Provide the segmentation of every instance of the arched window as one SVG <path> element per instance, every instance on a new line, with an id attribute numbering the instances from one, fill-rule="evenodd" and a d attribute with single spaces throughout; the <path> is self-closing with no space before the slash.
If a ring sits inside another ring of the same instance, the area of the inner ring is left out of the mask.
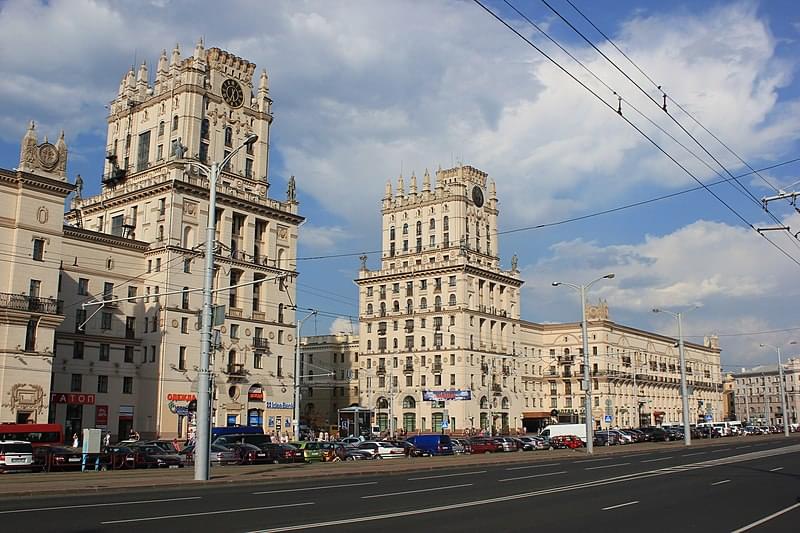
<path id="1" fill-rule="evenodd" d="M 442 302 L 441 297 L 437 295 L 435 298 L 435 304 L 434 302 L 435 307 L 435 311 L 440 311 L 441 309 Z"/>
<path id="2" fill-rule="evenodd" d="M 373 313 L 373 303 L 372 305 L 371 303 L 367 305 L 367 313 L 368 315 L 372 315 Z"/>
<path id="3" fill-rule="evenodd" d="M 413 311 L 413 301 L 410 299 L 408 299 L 406 303 L 406 312 L 407 314 L 411 314 Z"/>
<path id="4" fill-rule="evenodd" d="M 381 397 L 377 399 L 376 408 L 378 409 L 388 409 L 388 401 L 385 397 Z"/>
<path id="5" fill-rule="evenodd" d="M 435 228 L 435 219 L 433 218 L 431 218 L 429 222 L 429 228 L 430 230 L 434 230 Z"/>
<path id="6" fill-rule="evenodd" d="M 189 249 L 194 247 L 193 227 L 188 226 L 184 228 L 183 243 L 183 247 Z"/>
<path id="7" fill-rule="evenodd" d="M 395 228 L 393 225 L 390 229 L 390 240 L 394 240 L 395 238 Z"/>
<path id="8" fill-rule="evenodd" d="M 416 400 L 411 396 L 406 396 L 403 400 L 403 401 L 402 405 L 404 409 L 415 409 L 416 405 Z"/>
<path id="9" fill-rule="evenodd" d="M 480 400 L 480 408 L 483 409 L 488 409 L 489 407 L 489 405 L 488 400 L 486 396 L 482 396 Z"/>
<path id="10" fill-rule="evenodd" d="M 416 235 L 421 235 L 422 231 L 422 225 L 421 221 L 417 221 L 416 224 Z"/>
<path id="11" fill-rule="evenodd" d="M 427 299 L 424 297 L 423 296 L 420 300 L 420 309 L 424 309 L 423 310 L 427 308 Z"/>
<path id="12" fill-rule="evenodd" d="M 393 340 L 393 347 L 394 349 L 398 349 L 398 340 L 399 339 L 395 338 Z"/>
<path id="13" fill-rule="evenodd" d="M 408 225 L 406 222 L 403 226 L 403 230 L 402 231 L 403 235 L 407 235 L 408 233 Z"/>
<path id="14" fill-rule="evenodd" d="M 282 268 L 284 267 L 283 262 L 285 253 L 284 249 L 279 249 L 277 255 L 277 266 L 278 268 Z"/>
<path id="15" fill-rule="evenodd" d="M 224 138 L 224 142 L 226 147 L 232 147 L 232 128 L 228 127 L 225 128 Z"/>
<path id="16" fill-rule="evenodd" d="M 509 409 L 510 402 L 508 398 L 506 397 L 505 396 L 502 400 L 502 409 Z"/>
<path id="17" fill-rule="evenodd" d="M 182 297 L 181 304 L 181 308 L 185 310 L 190 308 L 189 307 L 189 287 L 183 287 Z"/>
<path id="18" fill-rule="evenodd" d="M 564 351 L 564 355 L 566 356 L 570 355 L 570 352 L 569 348 L 565 348 Z"/>
<path id="19" fill-rule="evenodd" d="M 386 314 L 386 307 L 385 302 L 381 302 L 380 305 L 380 316 L 385 316 Z"/>
<path id="20" fill-rule="evenodd" d="M 201 129 L 200 133 L 201 139 L 208 139 L 209 137 L 209 131 L 210 127 L 209 120 L 204 118 L 201 122 Z"/>
<path id="21" fill-rule="evenodd" d="M 164 135 L 165 128 L 165 124 L 164 121 L 160 121 L 159 123 L 158 130 L 158 135 L 159 137 Z"/>
<path id="22" fill-rule="evenodd" d="M 449 218 L 448 216 L 444 216 L 443 221 L 443 229 L 444 231 L 448 231 L 449 229 Z"/>
<path id="23" fill-rule="evenodd" d="M 456 336 L 453 334 L 451 334 L 450 337 L 450 345 L 453 346 L 455 345 L 456 340 Z"/>
<path id="24" fill-rule="evenodd" d="M 451 306 L 455 306 L 456 304 L 456 295 L 454 294 L 450 294 L 449 299 L 449 305 Z"/>
<path id="25" fill-rule="evenodd" d="M 179 121 L 178 115 L 174 115 L 172 121 L 172 131 L 177 131 L 178 127 L 178 119 Z"/>
<path id="26" fill-rule="evenodd" d="M 393 311 L 395 312 L 399 312 L 400 308 L 399 303 L 400 302 L 396 300 L 394 301 L 393 302 Z"/>
<path id="27" fill-rule="evenodd" d="M 228 369 L 229 373 L 232 369 L 233 371 L 234 366 L 236 363 L 237 355 L 236 350 L 230 350 L 228 353 Z"/>
<path id="28" fill-rule="evenodd" d="M 415 413 L 403 413 L 403 429 L 408 432 L 412 432 L 416 431 L 416 418 Z"/>

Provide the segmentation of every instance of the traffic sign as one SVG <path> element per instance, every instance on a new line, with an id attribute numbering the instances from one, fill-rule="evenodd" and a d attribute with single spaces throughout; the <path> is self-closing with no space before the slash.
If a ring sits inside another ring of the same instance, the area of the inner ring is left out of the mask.
<path id="1" fill-rule="evenodd" d="M 441 428 L 444 429 L 449 429 L 449 420 L 447 419 L 443 419 L 441 424 Z"/>
<path id="2" fill-rule="evenodd" d="M 607 423 L 611 423 L 613 419 L 613 416 L 611 415 L 605 415 L 604 418 L 604 422 Z"/>
<path id="3" fill-rule="evenodd" d="M 713 416 L 709 414 L 705 415 L 705 421 L 707 422 L 711 422 L 713 420 Z"/>

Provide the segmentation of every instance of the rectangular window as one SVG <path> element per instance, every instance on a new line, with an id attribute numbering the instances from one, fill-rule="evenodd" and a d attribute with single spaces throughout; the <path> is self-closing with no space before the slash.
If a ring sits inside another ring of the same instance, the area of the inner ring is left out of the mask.
<path id="1" fill-rule="evenodd" d="M 39 261 L 43 261 L 44 246 L 45 242 L 44 239 L 33 239 L 33 260 Z"/>
<path id="2" fill-rule="evenodd" d="M 282 368 L 282 366 L 283 356 L 277 356 L 276 365 L 276 371 L 277 377 L 283 377 Z"/>
<path id="3" fill-rule="evenodd" d="M 111 282 L 105 282 L 104 285 L 103 296 L 103 300 L 108 300 L 113 299 L 113 294 L 114 284 Z"/>
<path id="4" fill-rule="evenodd" d="M 161 262 L 162 264 L 161 258 L 156 258 L 155 266 L 155 270 L 156 272 L 160 272 L 161 270 Z"/>
<path id="5" fill-rule="evenodd" d="M 249 158 L 248 157 L 245 161 L 245 175 L 248 179 L 253 177 L 253 159 Z"/>
<path id="6" fill-rule="evenodd" d="M 128 376 L 124 376 L 126 377 L 123 377 L 123 386 L 122 390 L 123 394 L 132 394 L 133 392 L 133 377 Z"/>
<path id="7" fill-rule="evenodd" d="M 79 278 L 78 283 L 78 295 L 87 295 L 89 294 L 88 289 L 89 291 L 89 279 L 85 278 Z"/>
<path id="8" fill-rule="evenodd" d="M 135 317 L 126 317 L 126 327 L 125 338 L 130 339 L 135 338 Z"/>
<path id="9" fill-rule="evenodd" d="M 84 359 L 84 343 L 81 341 L 75 341 L 73 345 L 73 359 Z"/>
<path id="10" fill-rule="evenodd" d="M 186 368 L 186 347 L 182 345 L 179 349 L 178 368 L 180 370 L 185 370 Z"/>
<path id="11" fill-rule="evenodd" d="M 35 351 L 36 339 L 36 332 L 38 323 L 38 319 L 30 319 L 28 322 L 26 332 L 25 351 L 28 352 Z"/>
<path id="12" fill-rule="evenodd" d="M 262 354 L 258 352 L 254 353 L 254 360 L 253 365 L 255 369 L 262 369 L 263 367 L 262 358 Z"/>
<path id="13" fill-rule="evenodd" d="M 111 330 L 112 326 L 112 313 L 108 312 L 103 312 L 101 315 L 101 329 L 106 330 Z"/>
<path id="14" fill-rule="evenodd" d="M 82 374 L 72 374 L 71 377 L 70 392 L 81 392 L 82 386 Z"/>
<path id="15" fill-rule="evenodd" d="M 132 346 L 125 346 L 124 351 L 124 362 L 127 363 L 133 363 L 134 361 L 134 347 Z"/>
<path id="16" fill-rule="evenodd" d="M 113 216 L 111 220 L 112 224 L 111 229 L 111 234 L 115 236 L 121 237 L 123 234 L 123 215 L 119 215 Z"/>
<path id="17" fill-rule="evenodd" d="M 128 286 L 128 298 L 134 298 L 137 296 L 138 292 L 138 287 L 134 286 Z"/>
<path id="18" fill-rule="evenodd" d="M 138 143 L 137 162 L 137 171 L 139 171 L 147 169 L 149 165 L 150 131 L 147 131 L 139 135 Z"/>
<path id="19" fill-rule="evenodd" d="M 181 333 L 185 334 L 188 333 L 188 324 L 189 320 L 188 317 L 182 317 L 181 320 Z"/>
<path id="20" fill-rule="evenodd" d="M 97 393 L 108 393 L 108 376 L 102 375 L 98 375 L 97 386 Z"/>
<path id="21" fill-rule="evenodd" d="M 102 343 L 104 344 L 100 344 L 99 353 L 99 361 L 109 361 L 110 357 L 110 345 L 108 344 Z"/>
<path id="22" fill-rule="evenodd" d="M 191 259 L 188 259 L 188 258 L 184 260 L 183 269 L 184 273 L 191 273 Z"/>

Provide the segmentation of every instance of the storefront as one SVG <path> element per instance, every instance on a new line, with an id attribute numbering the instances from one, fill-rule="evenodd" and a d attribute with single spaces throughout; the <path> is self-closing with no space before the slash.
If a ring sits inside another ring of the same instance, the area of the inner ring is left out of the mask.
<path id="1" fill-rule="evenodd" d="M 263 408 L 264 402 L 264 394 L 263 387 L 259 384 L 253 384 L 248 391 L 247 400 L 248 404 L 247 417 L 247 425 L 253 427 L 264 427 L 264 412 Z"/>
<path id="2" fill-rule="evenodd" d="M 60 412 L 59 405 L 65 405 L 64 414 L 64 432 L 66 440 L 71 440 L 73 435 L 81 436 L 84 425 L 84 406 L 94 406 L 96 398 L 94 394 L 78 393 L 61 393 L 55 392 L 50 395 L 51 413 L 57 413 L 56 422 Z"/>

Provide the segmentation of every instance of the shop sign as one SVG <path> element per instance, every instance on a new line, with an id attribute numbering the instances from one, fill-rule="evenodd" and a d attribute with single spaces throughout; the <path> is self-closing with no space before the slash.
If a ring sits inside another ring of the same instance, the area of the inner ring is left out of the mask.
<path id="1" fill-rule="evenodd" d="M 108 422 L 108 405 L 95 405 L 95 426 L 107 426 Z"/>
<path id="2" fill-rule="evenodd" d="M 442 390 L 438 391 L 432 390 L 423 390 L 423 401 L 437 401 L 460 400 L 471 400 L 471 390 Z"/>
<path id="3" fill-rule="evenodd" d="M 132 421 L 134 413 L 134 406 L 129 406 L 121 405 L 119 408 L 119 420 L 123 421 L 128 420 Z"/>
<path id="4" fill-rule="evenodd" d="M 294 409 L 294 402 L 280 402 L 266 401 L 266 408 L 273 409 Z"/>
<path id="5" fill-rule="evenodd" d="M 186 394 L 182 393 L 169 393 L 167 396 L 167 400 L 172 401 L 188 402 L 191 401 L 196 400 L 196 395 L 191 393 Z"/>
<path id="6" fill-rule="evenodd" d="M 263 401 L 264 397 L 262 386 L 254 385 L 250 387 L 248 394 L 248 401 L 258 402 Z"/>
<path id="7" fill-rule="evenodd" d="M 51 393 L 51 403 L 63 404 L 95 405 L 95 394 L 73 393 Z"/>

